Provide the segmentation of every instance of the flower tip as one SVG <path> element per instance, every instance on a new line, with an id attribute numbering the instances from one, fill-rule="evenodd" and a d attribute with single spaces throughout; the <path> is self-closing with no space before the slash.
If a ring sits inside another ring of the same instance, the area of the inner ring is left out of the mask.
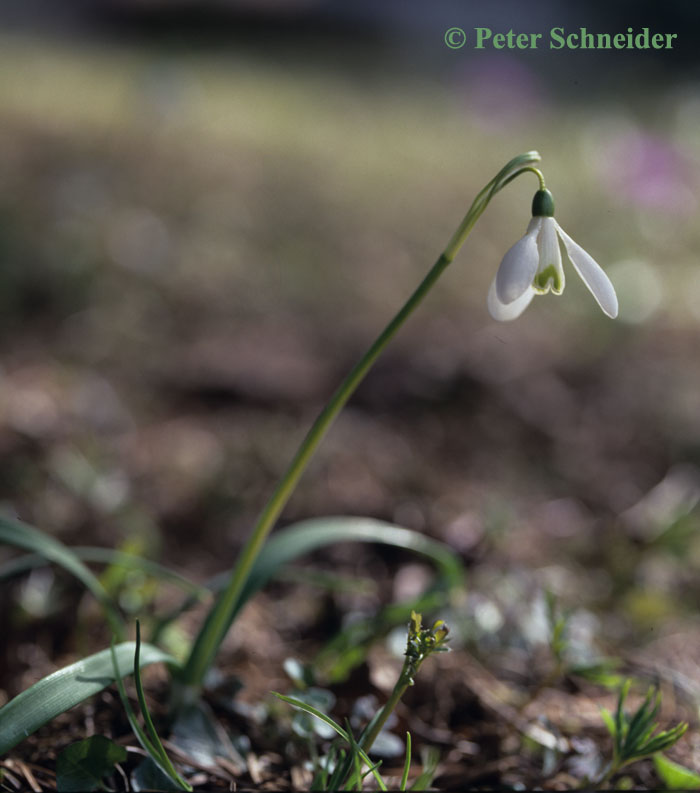
<path id="1" fill-rule="evenodd" d="M 618 316 L 618 304 L 616 299 L 614 305 L 607 309 L 604 308 L 604 313 L 612 319 L 616 319 Z"/>

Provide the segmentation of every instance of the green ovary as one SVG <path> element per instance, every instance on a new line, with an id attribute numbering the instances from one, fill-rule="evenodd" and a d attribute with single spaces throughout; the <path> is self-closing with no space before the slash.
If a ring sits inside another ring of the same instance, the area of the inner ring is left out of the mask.
<path id="1" fill-rule="evenodd" d="M 534 290 L 540 294 L 545 294 L 551 290 L 553 293 L 558 295 L 562 293 L 564 286 L 563 274 L 552 264 L 537 272 L 533 284 Z"/>

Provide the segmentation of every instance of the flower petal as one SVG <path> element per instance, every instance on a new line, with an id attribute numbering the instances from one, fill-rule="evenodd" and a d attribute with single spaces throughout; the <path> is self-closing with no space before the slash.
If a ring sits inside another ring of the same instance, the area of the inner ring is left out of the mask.
<path id="1" fill-rule="evenodd" d="M 494 319 L 498 321 L 508 321 L 516 319 L 525 309 L 529 304 L 535 294 L 535 292 L 531 285 L 517 298 L 513 301 L 507 304 L 503 303 L 498 296 L 496 279 L 494 279 L 489 290 L 487 301 L 487 305 L 489 312 Z"/>
<path id="2" fill-rule="evenodd" d="M 543 218 L 532 218 L 525 235 L 512 246 L 505 255 L 498 269 L 495 282 L 495 286 L 498 299 L 502 304 L 510 304 L 526 292 L 531 285 L 537 271 L 539 256 L 536 240 Z"/>
<path id="3" fill-rule="evenodd" d="M 536 292 L 544 295 L 551 290 L 556 295 L 560 295 L 563 291 L 565 284 L 565 278 L 563 270 L 560 246 L 557 236 L 557 224 L 553 217 L 543 217 L 537 240 L 539 255 L 539 260 L 537 272 L 534 278 L 533 286 Z"/>
<path id="4" fill-rule="evenodd" d="M 610 280 L 603 270 L 587 252 L 564 232 L 562 228 L 557 224 L 557 230 L 565 246 L 569 259 L 581 278 L 605 313 L 612 318 L 616 318 L 618 311 L 618 302 L 614 288 Z"/>

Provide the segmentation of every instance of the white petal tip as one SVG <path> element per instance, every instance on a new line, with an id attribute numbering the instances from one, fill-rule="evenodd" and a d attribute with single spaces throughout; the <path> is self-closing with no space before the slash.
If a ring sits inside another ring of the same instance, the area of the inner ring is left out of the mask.
<path id="1" fill-rule="evenodd" d="M 490 314 L 494 320 L 504 322 L 511 321 L 519 317 L 527 307 L 535 294 L 534 290 L 530 287 L 514 301 L 507 303 L 503 303 L 499 298 L 497 293 L 496 280 L 494 279 L 489 290 L 487 301 L 487 307 Z"/>

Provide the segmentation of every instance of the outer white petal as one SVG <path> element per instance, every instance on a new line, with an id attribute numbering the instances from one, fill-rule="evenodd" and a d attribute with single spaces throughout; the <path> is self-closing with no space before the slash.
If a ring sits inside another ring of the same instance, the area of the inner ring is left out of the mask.
<path id="1" fill-rule="evenodd" d="M 496 293 L 499 301 L 504 304 L 510 304 L 522 296 L 531 286 L 538 267 L 539 255 L 536 239 L 541 226 L 542 218 L 532 218 L 525 235 L 512 246 L 505 255 L 498 269 L 495 282 Z"/>
<path id="2" fill-rule="evenodd" d="M 565 246 L 568 256 L 579 275 L 605 313 L 612 318 L 616 318 L 618 311 L 618 303 L 616 293 L 610 280 L 603 270 L 587 252 L 564 232 L 562 228 L 557 224 L 557 230 Z"/>
<path id="3" fill-rule="evenodd" d="M 494 279 L 489 290 L 487 301 L 487 305 L 489 312 L 494 319 L 500 321 L 508 321 L 516 319 L 527 307 L 534 296 L 535 292 L 531 285 L 515 300 L 507 304 L 500 301 L 497 292 L 497 288 L 496 279 Z"/>

